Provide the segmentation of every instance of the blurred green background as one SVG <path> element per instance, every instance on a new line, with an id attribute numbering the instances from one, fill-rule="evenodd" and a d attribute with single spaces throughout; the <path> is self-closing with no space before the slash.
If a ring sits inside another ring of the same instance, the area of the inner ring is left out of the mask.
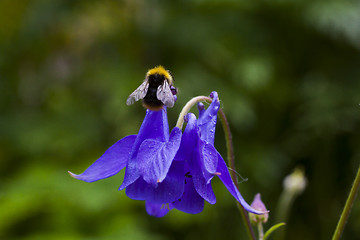
<path id="1" fill-rule="evenodd" d="M 123 191 L 116 191 L 122 182 L 123 171 L 114 177 L 90 184 L 72 179 L 66 172 L 81 173 L 118 139 L 130 134 L 136 134 L 146 113 L 139 102 L 129 107 L 124 104 L 127 97 L 142 81 L 148 69 L 160 64 L 172 71 L 179 89 L 178 100 L 174 108 L 168 110 L 170 128 L 174 127 L 182 106 L 193 96 L 210 94 L 213 89 L 217 91 L 232 128 L 238 172 L 249 180 L 240 184 L 241 192 L 249 203 L 258 191 L 271 213 L 265 229 L 276 223 L 274 219 L 278 200 L 282 191 L 282 181 L 297 165 L 302 167 L 308 180 L 307 189 L 295 201 L 286 224 L 286 239 L 329 239 L 332 235 L 358 166 L 360 154 L 360 7 L 359 1 L 211 0 L 162 1 L 130 0 L 118 1 L 0 0 L 0 239 L 230 239 L 245 239 L 246 235 L 233 198 L 219 180 L 213 183 L 218 202 L 214 205 L 206 204 L 202 214 L 190 215 L 174 210 L 161 220 L 146 215 L 143 202 L 128 199 Z M 344 239 L 360 239 L 360 205 L 358 200 L 355 204 L 344 233 Z M 218 126 L 216 146 L 225 158 L 226 151 L 222 129 Z"/>

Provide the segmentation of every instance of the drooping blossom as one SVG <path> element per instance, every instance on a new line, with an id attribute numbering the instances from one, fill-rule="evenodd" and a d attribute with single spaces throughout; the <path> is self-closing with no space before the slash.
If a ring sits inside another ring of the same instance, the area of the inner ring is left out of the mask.
<path id="1" fill-rule="evenodd" d="M 230 193 L 247 211 L 257 214 L 264 213 L 249 206 L 242 197 L 231 178 L 225 162 L 214 146 L 215 132 L 218 112 L 220 105 L 217 93 L 213 92 L 210 96 L 214 99 L 206 111 L 203 104 L 198 104 L 199 112 L 199 118 L 190 112 L 186 117 L 187 125 L 183 135 L 180 129 L 176 127 L 169 133 L 166 109 L 155 111 L 147 110 L 145 118 L 137 135 L 130 135 L 120 140 L 112 146 L 96 161 L 81 174 L 77 175 L 69 172 L 74 178 L 88 182 L 92 182 L 113 176 L 126 167 L 124 180 L 119 189 L 125 189 L 127 197 L 137 200 L 144 200 L 148 214 L 158 217 L 164 217 L 169 211 L 174 208 L 187 213 L 196 214 L 201 212 L 204 207 L 204 201 L 214 204 L 216 199 L 210 183 L 215 175 L 221 180 Z"/>

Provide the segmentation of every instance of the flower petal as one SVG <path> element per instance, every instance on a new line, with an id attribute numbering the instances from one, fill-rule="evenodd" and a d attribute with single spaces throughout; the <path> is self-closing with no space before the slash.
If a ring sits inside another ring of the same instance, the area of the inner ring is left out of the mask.
<path id="1" fill-rule="evenodd" d="M 140 177 L 140 173 L 138 170 L 136 160 L 135 162 L 133 158 L 130 158 L 126 167 L 125 174 L 123 182 L 119 188 L 119 191 L 124 189 L 134 182 Z"/>
<path id="2" fill-rule="evenodd" d="M 184 161 L 175 161 L 171 166 L 166 178 L 160 183 L 155 188 L 152 184 L 148 183 L 141 178 L 137 179 L 133 184 L 129 185 L 126 189 L 126 193 L 128 197 L 137 200 L 145 200 L 150 202 L 159 204 L 170 203 L 180 198 L 184 191 Z"/>
<path id="3" fill-rule="evenodd" d="M 197 123 L 200 129 L 201 135 L 201 139 L 213 145 L 214 145 L 215 133 L 216 124 L 217 118 L 217 113 L 220 107 L 220 103 L 218 98 L 218 94 L 215 92 L 210 93 L 213 97 L 212 103 L 210 105 L 203 113 L 201 110 L 201 116 L 200 114 L 198 121 L 197 119 Z"/>
<path id="4" fill-rule="evenodd" d="M 198 102 L 197 105 L 199 113 L 199 118 L 201 118 L 205 111 L 205 107 L 203 103 L 202 102 Z"/>
<path id="5" fill-rule="evenodd" d="M 169 170 L 171 164 L 178 150 L 180 145 L 182 132 L 179 128 L 175 127 L 171 133 L 169 142 L 162 142 L 155 140 L 149 139 L 144 141 L 140 147 L 137 157 L 138 168 L 144 180 L 149 183 L 155 186 L 164 180 Z"/>
<path id="6" fill-rule="evenodd" d="M 249 212 L 256 214 L 264 214 L 268 212 L 257 211 L 248 204 L 246 202 L 236 187 L 233 181 L 232 180 L 225 162 L 219 153 L 218 154 L 218 167 L 217 172 L 221 173 L 218 176 L 230 193 L 234 196 L 237 201 L 239 201 L 242 206 Z"/>
<path id="7" fill-rule="evenodd" d="M 187 114 L 188 122 L 186 128 L 182 137 L 182 142 L 180 148 L 178 152 L 183 152 L 186 154 L 177 154 L 176 158 L 177 157 L 184 157 L 189 167 L 190 171 L 189 175 L 191 175 L 194 182 L 195 189 L 201 197 L 213 205 L 217 201 L 211 187 L 210 181 L 213 176 L 214 175 L 210 174 L 205 170 L 203 156 L 201 149 L 201 145 L 206 143 L 200 139 L 195 115 L 191 113 Z"/>
<path id="8" fill-rule="evenodd" d="M 132 147 L 135 141 L 136 135 L 130 135 L 120 140 L 113 145 L 96 161 L 88 168 L 81 174 L 77 175 L 70 172 L 69 173 L 71 176 L 77 179 L 82 180 L 86 182 L 93 182 L 102 179 L 110 177 L 116 174 L 126 166 L 129 157 L 131 152 Z"/>
<path id="9" fill-rule="evenodd" d="M 207 183 L 202 174 L 197 170 L 192 168 L 192 173 L 191 171 L 193 182 L 194 182 L 194 186 L 198 194 L 205 200 L 211 204 L 215 204 L 216 202 L 216 198 L 211 186 L 211 182 L 209 183 Z"/>
<path id="10" fill-rule="evenodd" d="M 193 180 L 190 178 L 186 178 L 185 181 L 186 182 L 185 187 L 184 193 L 181 198 L 172 203 L 173 207 L 177 209 L 186 213 L 195 214 L 202 212 L 202 211 L 204 207 L 204 200 L 196 191 L 194 187 Z"/>
<path id="11" fill-rule="evenodd" d="M 198 136 L 196 122 L 196 116 L 192 113 L 188 113 L 186 116 L 187 120 L 187 124 L 183 134 L 182 133 L 181 143 L 178 151 L 175 157 L 175 160 L 184 160 L 189 159 L 189 158 L 194 150 L 194 145 L 197 144 L 198 139 L 197 136 Z"/>
<path id="12" fill-rule="evenodd" d="M 201 162 L 201 153 L 198 152 L 198 150 L 195 150 L 192 157 L 187 161 L 191 170 L 190 174 L 194 183 L 194 186 L 198 194 L 205 200 L 211 204 L 215 204 L 216 202 L 216 198 L 214 193 L 212 189 L 210 179 L 204 177 L 204 172 L 202 171 Z"/>
<path id="13" fill-rule="evenodd" d="M 181 144 L 178 152 L 175 158 L 177 160 L 186 160 L 190 166 L 197 168 L 201 168 L 201 171 L 207 183 L 209 183 L 213 177 L 217 167 L 217 151 L 212 145 L 202 140 L 201 141 L 199 129 L 197 126 L 196 116 L 190 112 L 187 116 L 188 122 L 186 128 L 184 132 L 181 140 Z"/>
<path id="14" fill-rule="evenodd" d="M 170 211 L 170 207 L 168 205 L 162 204 L 158 204 L 146 201 L 145 204 L 146 210 L 148 214 L 155 217 L 159 217 L 159 218 L 163 217 Z"/>
<path id="15" fill-rule="evenodd" d="M 148 139 L 152 139 L 163 142 L 167 142 L 169 139 L 169 129 L 166 111 L 166 106 L 164 110 L 156 111 L 147 110 L 146 115 L 142 124 L 139 131 L 132 149 L 132 152 L 128 161 L 126 168 L 124 179 L 122 184 L 119 188 L 119 190 L 122 190 L 137 180 L 140 176 L 140 172 L 138 168 L 139 165 L 137 155 L 140 147 L 144 140 Z"/>
<path id="16" fill-rule="evenodd" d="M 156 111 L 152 111 L 148 109 L 146 112 L 146 115 L 138 133 L 138 137 L 137 142 L 140 147 L 141 143 L 139 145 L 138 141 L 141 142 L 145 140 L 146 139 L 154 139 L 159 141 L 166 142 L 169 140 L 169 129 L 167 115 L 166 111 L 166 107 L 164 107 L 164 110 Z"/>
<path id="17" fill-rule="evenodd" d="M 217 152 L 214 146 L 210 144 L 200 140 L 201 157 L 201 164 L 203 172 L 203 174 L 207 182 L 209 183 L 217 169 L 218 159 Z"/>

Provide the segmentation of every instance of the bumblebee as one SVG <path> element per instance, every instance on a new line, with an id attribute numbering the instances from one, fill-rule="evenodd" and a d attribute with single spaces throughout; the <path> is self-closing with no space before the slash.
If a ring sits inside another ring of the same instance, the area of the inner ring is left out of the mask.
<path id="1" fill-rule="evenodd" d="M 165 106 L 170 108 L 174 106 L 175 100 L 175 96 L 178 90 L 172 86 L 174 79 L 170 71 L 161 66 L 156 66 L 158 67 L 153 68 L 148 71 L 144 80 L 142 84 L 132 93 L 131 93 L 127 99 L 126 104 L 130 105 L 139 100 L 142 99 L 143 106 L 148 109 L 155 111 L 161 110 Z"/>

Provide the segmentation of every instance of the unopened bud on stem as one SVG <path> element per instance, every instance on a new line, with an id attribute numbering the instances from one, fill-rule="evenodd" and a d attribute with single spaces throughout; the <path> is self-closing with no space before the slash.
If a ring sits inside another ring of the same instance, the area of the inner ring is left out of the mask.
<path id="1" fill-rule="evenodd" d="M 266 223 L 268 220 L 269 214 L 267 213 L 260 215 L 249 213 L 249 217 L 252 224 L 254 225 L 258 225 L 258 223 Z M 259 211 L 261 211 L 266 212 L 267 210 L 264 204 L 261 200 L 261 197 L 259 192 L 258 194 L 256 194 L 253 201 L 251 205 L 251 207 Z"/>

